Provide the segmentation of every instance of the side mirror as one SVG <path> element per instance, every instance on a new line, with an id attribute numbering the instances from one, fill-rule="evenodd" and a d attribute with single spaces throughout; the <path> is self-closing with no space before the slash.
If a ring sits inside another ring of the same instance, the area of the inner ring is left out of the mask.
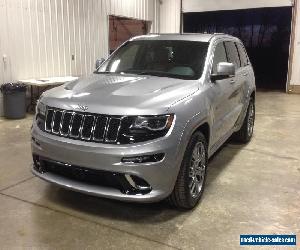
<path id="1" fill-rule="evenodd" d="M 220 80 L 225 79 L 231 77 L 235 75 L 235 65 L 233 63 L 223 62 L 219 62 L 217 66 L 217 73 L 211 75 L 211 79 L 213 82 L 217 80 Z"/>
<path id="2" fill-rule="evenodd" d="M 97 59 L 95 65 L 96 70 L 100 67 L 105 60 L 104 58 L 100 58 L 102 59 Z"/>

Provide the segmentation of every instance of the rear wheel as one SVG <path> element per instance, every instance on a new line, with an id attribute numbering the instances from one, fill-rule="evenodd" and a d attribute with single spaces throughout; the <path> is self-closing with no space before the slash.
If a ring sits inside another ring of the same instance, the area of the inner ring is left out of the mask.
<path id="1" fill-rule="evenodd" d="M 179 208 L 190 209 L 196 206 L 200 199 L 202 195 L 204 188 L 206 176 L 207 160 L 207 143 L 204 135 L 200 132 L 195 132 L 192 136 L 187 147 L 181 166 L 174 189 L 172 193 L 168 199 L 170 204 L 174 206 Z"/>
<path id="2" fill-rule="evenodd" d="M 246 143 L 250 141 L 252 137 L 253 133 L 255 117 L 255 105 L 254 100 L 252 97 L 249 102 L 249 103 L 246 116 L 243 122 L 241 129 L 234 134 L 234 139 L 239 142 Z"/>

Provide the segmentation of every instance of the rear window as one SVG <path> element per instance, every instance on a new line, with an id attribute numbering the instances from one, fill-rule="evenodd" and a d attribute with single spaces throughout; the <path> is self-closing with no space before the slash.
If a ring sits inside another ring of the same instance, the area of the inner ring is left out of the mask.
<path id="1" fill-rule="evenodd" d="M 239 53 L 241 61 L 241 66 L 243 66 L 243 67 L 248 65 L 249 64 L 249 60 L 244 47 L 241 43 L 236 43 Z"/>

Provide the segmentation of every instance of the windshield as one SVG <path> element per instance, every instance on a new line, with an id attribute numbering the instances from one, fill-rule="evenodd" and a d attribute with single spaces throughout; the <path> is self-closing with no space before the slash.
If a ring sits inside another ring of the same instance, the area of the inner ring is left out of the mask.
<path id="1" fill-rule="evenodd" d="M 127 73 L 158 76 L 185 79 L 199 79 L 202 74 L 204 64 L 207 52 L 208 44 L 207 42 L 172 40 L 141 40 L 137 41 L 129 41 L 117 50 L 105 63 L 101 65 L 95 73 Z"/>

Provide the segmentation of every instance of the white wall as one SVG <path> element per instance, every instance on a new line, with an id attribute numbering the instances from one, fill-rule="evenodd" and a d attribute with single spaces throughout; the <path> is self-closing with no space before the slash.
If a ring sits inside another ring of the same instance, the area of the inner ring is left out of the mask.
<path id="1" fill-rule="evenodd" d="M 206 11 L 227 10 L 240 9 L 257 8 L 270 7 L 287 6 L 291 6 L 293 1 L 294 0 L 237 0 L 183 0 L 183 12 L 202 12 Z"/>
<path id="2" fill-rule="evenodd" d="M 3 60 L 2 56 L 4 53 L 3 48 L 6 47 L 8 42 L 7 39 L 3 39 L 8 36 L 7 29 L 6 7 L 4 0 L 0 0 L 0 56 L 0 84 L 6 80 L 8 79 L 7 71 L 9 71 L 9 69 L 7 65 L 5 65 Z"/>
<path id="3" fill-rule="evenodd" d="M 105 57 L 108 53 L 108 15 L 111 14 L 135 18 L 152 22 L 152 31 L 157 32 L 159 28 L 159 5 L 157 0 L 0 0 L 0 83 L 34 77 L 34 78 L 50 76 L 77 75 L 84 75 L 93 71 L 94 65 L 96 58 Z M 6 63 L 3 62 L 3 54 L 8 55 Z M 71 60 L 73 54 L 76 60 Z"/>
<path id="4" fill-rule="evenodd" d="M 180 32 L 180 0 L 0 0 L 0 83 L 26 78 L 65 75 L 84 75 L 90 73 L 93 69 L 96 58 L 108 56 L 108 15 L 110 14 L 135 18 L 152 22 L 151 32 L 176 33 Z M 209 0 L 183 0 L 183 10 L 201 11 L 240 8 L 275 6 L 280 5 L 291 5 L 291 0 L 257 0 L 253 1 L 243 0 Z M 292 61 L 290 84 L 300 85 L 300 4 L 298 4 L 295 32 L 294 49 Z M 7 55 L 6 63 L 3 62 L 3 54 Z M 75 55 L 75 61 L 71 60 L 71 55 Z"/>
<path id="5" fill-rule="evenodd" d="M 180 0 L 161 0 L 160 9 L 160 32 L 163 33 L 179 33 L 180 31 Z"/>
<path id="6" fill-rule="evenodd" d="M 293 51 L 293 55 L 291 59 L 291 68 L 288 70 L 291 70 L 290 85 L 300 85 L 300 4 L 299 0 L 297 2 L 297 6 L 295 6 L 296 10 L 296 14 L 295 23 L 294 40 L 292 41 Z"/>

